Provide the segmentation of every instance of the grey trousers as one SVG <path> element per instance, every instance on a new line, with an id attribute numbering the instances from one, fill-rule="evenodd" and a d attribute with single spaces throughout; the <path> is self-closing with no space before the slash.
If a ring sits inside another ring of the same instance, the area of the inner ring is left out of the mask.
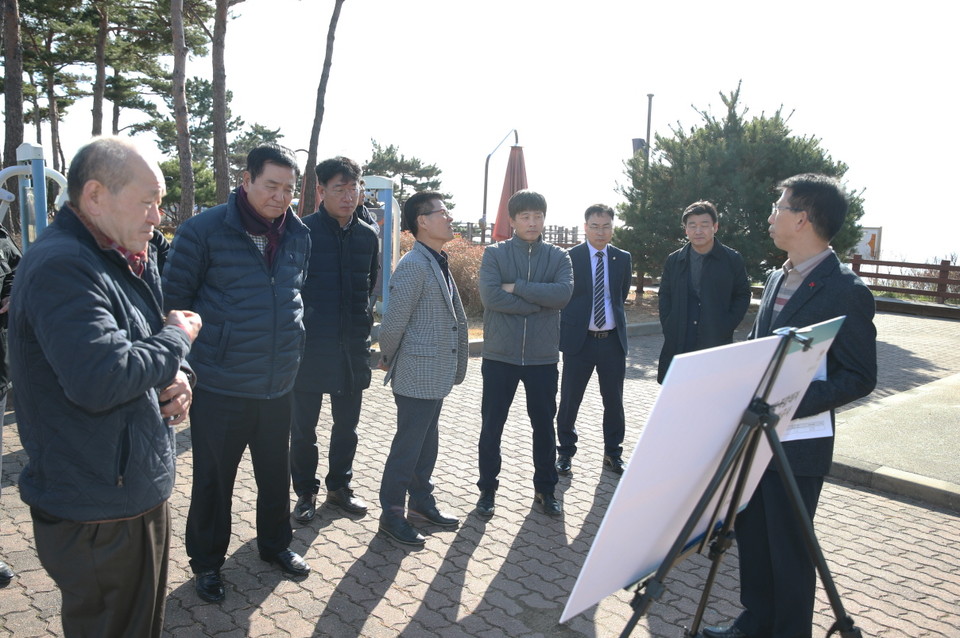
<path id="1" fill-rule="evenodd" d="M 428 508 L 435 505 L 433 494 L 434 485 L 431 478 L 438 454 L 438 422 L 444 399 L 420 399 L 394 394 L 397 410 L 397 430 L 385 466 L 379 494 L 383 517 L 405 516 L 404 504 L 408 493 L 411 507 Z"/>

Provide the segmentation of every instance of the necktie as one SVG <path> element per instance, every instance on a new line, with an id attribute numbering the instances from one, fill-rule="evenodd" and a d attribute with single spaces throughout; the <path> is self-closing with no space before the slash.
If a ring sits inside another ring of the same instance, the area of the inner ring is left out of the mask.
<path id="1" fill-rule="evenodd" d="M 593 304 L 593 317 L 598 330 L 602 330 L 606 322 L 605 313 L 604 272 L 603 251 L 596 251 L 597 260 L 596 267 L 596 273 L 594 285 Z"/>

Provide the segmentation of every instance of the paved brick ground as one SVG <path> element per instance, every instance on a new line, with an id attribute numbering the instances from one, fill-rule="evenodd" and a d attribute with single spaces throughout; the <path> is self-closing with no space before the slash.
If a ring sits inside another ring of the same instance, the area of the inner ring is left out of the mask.
<path id="1" fill-rule="evenodd" d="M 436 473 L 439 501 L 465 518 L 457 531 L 430 530 L 426 548 L 410 553 L 376 534 L 377 508 L 365 518 L 352 518 L 324 508 L 310 525 L 295 528 L 294 549 L 305 554 L 315 571 L 302 582 L 291 581 L 259 560 L 254 544 L 255 486 L 248 459 L 241 466 L 234 502 L 234 534 L 224 571 L 229 596 L 222 605 L 203 604 L 196 596 L 181 539 L 188 509 L 192 461 L 189 426 L 178 430 L 180 480 L 173 498 L 174 537 L 165 635 L 173 637 L 310 636 L 356 637 L 363 636 L 571 636 L 602 637 L 618 635 L 631 615 L 630 594 L 621 591 L 563 626 L 557 621 L 617 483 L 612 476 L 599 470 L 603 444 L 599 432 L 600 402 L 594 386 L 588 392 L 581 417 L 581 449 L 571 478 L 563 478 L 559 486 L 566 513 L 561 520 L 548 519 L 532 508 L 530 437 L 520 390 L 504 436 L 504 462 L 496 516 L 487 522 L 469 513 L 474 506 L 480 386 L 479 360 L 473 359 L 467 381 L 449 396 L 443 412 L 440 463 Z M 832 482 L 826 486 L 817 519 L 818 534 L 847 609 L 866 636 L 960 636 L 960 551 L 960 517 L 915 501 Z M 24 462 L 14 422 L 4 427 L 3 499 L 0 511 L 0 554 L 18 570 L 18 577 L 0 593 L 0 637 L 59 636 L 59 594 L 34 555 L 29 512 L 16 495 L 15 479 Z M 885 314 L 879 316 L 881 377 L 875 399 L 960 371 L 960 322 Z M 378 371 L 365 403 L 355 482 L 356 492 L 374 505 L 382 468 L 394 428 L 395 407 Z M 695 555 L 673 570 L 664 597 L 655 604 L 632 636 L 680 637 L 695 610 L 707 568 L 706 559 Z M 655 369 L 659 335 L 632 338 L 627 384 L 628 450 L 632 448 L 656 394 Z M 735 548 L 723 563 L 706 621 L 723 622 L 738 613 Z M 823 595 L 815 618 L 823 636 L 833 619 Z M 326 408 L 320 423 L 330 423 Z"/>

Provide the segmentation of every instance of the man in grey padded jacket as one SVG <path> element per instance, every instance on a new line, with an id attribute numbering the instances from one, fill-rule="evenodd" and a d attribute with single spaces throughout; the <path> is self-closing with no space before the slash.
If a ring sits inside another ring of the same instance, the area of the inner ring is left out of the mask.
<path id="1" fill-rule="evenodd" d="M 539 193 L 523 190 L 514 194 L 507 203 L 514 237 L 487 247 L 482 260 L 479 285 L 484 311 L 482 423 L 479 445 L 479 479 L 477 483 L 481 493 L 477 506 L 478 513 L 485 516 L 493 515 L 501 461 L 500 444 L 505 422 L 519 383 L 524 383 L 528 413 L 533 429 L 533 448 L 535 500 L 547 515 L 556 516 L 563 512 L 554 492 L 558 477 L 554 463 L 556 438 L 554 424 L 558 378 L 560 311 L 569 301 L 573 288 L 573 273 L 570 258 L 565 250 L 542 240 L 546 206 L 545 198 Z"/>

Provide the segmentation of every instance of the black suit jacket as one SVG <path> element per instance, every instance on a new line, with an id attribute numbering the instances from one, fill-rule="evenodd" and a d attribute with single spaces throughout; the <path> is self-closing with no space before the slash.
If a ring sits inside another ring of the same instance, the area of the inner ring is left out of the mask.
<path id="1" fill-rule="evenodd" d="M 766 282 L 758 314 L 749 338 L 766 337 L 775 329 L 788 326 L 801 327 L 845 315 L 845 320 L 827 354 L 827 379 L 812 381 L 794 414 L 798 419 L 830 410 L 832 418 L 835 409 L 869 394 L 877 383 L 876 330 L 873 321 L 875 306 L 873 295 L 856 274 L 832 253 L 810 273 L 773 321 L 772 314 L 776 297 L 784 275 L 782 269 L 773 270 Z M 784 446 L 793 472 L 799 476 L 825 476 L 829 470 L 832 459 L 834 437 L 786 442 Z"/>
<path id="2" fill-rule="evenodd" d="M 561 321 L 560 350 L 566 354 L 575 354 L 581 350 L 587 333 L 593 306 L 593 281 L 590 261 L 594 252 L 587 241 L 568 250 L 571 259 L 574 275 L 574 289 L 570 300 L 561 313 Z M 607 248 L 607 261 L 608 279 L 617 334 L 624 352 L 628 350 L 624 302 L 629 293 L 632 280 L 632 262 L 630 254 L 610 244 Z"/>
<path id="3" fill-rule="evenodd" d="M 732 343 L 734 331 L 743 319 L 749 306 L 751 295 L 749 282 L 742 256 L 716 239 L 713 248 L 705 255 L 700 288 L 700 314 L 697 349 L 704 349 Z M 688 320 L 688 287 L 690 255 L 692 248 L 689 243 L 682 248 L 670 254 L 666 260 L 658 294 L 659 318 L 662 328 L 664 339 L 658 366 L 658 383 L 662 383 L 673 357 L 684 352 L 684 343 Z"/>

